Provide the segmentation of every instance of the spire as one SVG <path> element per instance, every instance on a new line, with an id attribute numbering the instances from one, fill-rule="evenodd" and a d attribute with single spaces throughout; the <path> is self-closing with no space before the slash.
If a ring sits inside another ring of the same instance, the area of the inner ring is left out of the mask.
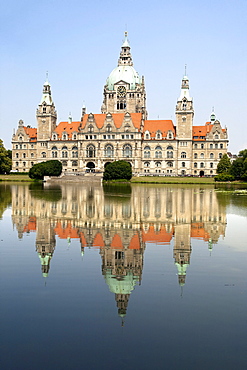
<path id="1" fill-rule="evenodd" d="M 180 98 L 179 96 L 179 101 L 183 100 L 183 98 L 186 98 L 186 100 L 191 101 L 192 101 L 192 98 L 190 97 L 189 90 L 189 79 L 187 75 L 187 66 L 185 63 L 185 73 L 182 79 L 181 89 Z"/>
<path id="2" fill-rule="evenodd" d="M 128 35 L 127 31 L 125 31 L 125 39 L 124 37 L 123 43 L 121 49 L 120 56 L 118 62 L 118 66 L 125 66 L 123 65 L 133 66 L 132 55 L 131 57 L 130 46 L 129 41 L 127 37 Z"/>
<path id="3" fill-rule="evenodd" d="M 44 101 L 47 105 L 52 105 L 53 101 L 52 100 L 51 92 L 51 88 L 50 84 L 48 80 L 48 72 L 46 72 L 46 80 L 43 86 L 43 91 L 42 98 L 40 103 L 41 105 Z"/>
<path id="4" fill-rule="evenodd" d="M 212 109 L 211 117 L 210 115 L 210 120 L 212 124 L 215 122 L 216 118 L 216 116 L 214 112 L 214 106 Z"/>

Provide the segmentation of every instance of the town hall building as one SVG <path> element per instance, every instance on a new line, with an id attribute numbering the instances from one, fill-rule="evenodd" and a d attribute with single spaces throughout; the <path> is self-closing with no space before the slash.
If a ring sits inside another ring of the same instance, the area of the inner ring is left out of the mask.
<path id="1" fill-rule="evenodd" d="M 134 68 L 129 41 L 125 31 L 125 38 L 122 45 L 117 67 L 110 74 L 106 81 L 103 93 L 103 101 L 100 114 L 86 113 L 86 108 L 82 106 L 82 112 L 80 120 L 72 121 L 71 115 L 66 122 L 57 122 L 57 114 L 48 79 L 44 84 L 42 97 L 36 112 L 37 128 L 27 127 L 21 119 L 12 139 L 12 169 L 21 172 L 27 172 L 34 164 L 52 159 L 56 159 L 62 162 L 64 173 L 103 172 L 106 165 L 112 161 L 125 160 L 131 164 L 133 175 L 189 176 L 215 176 L 219 159 L 227 152 L 228 144 L 227 128 L 223 128 L 213 112 L 210 117 L 210 121 L 201 126 L 193 126 L 194 109 L 189 90 L 189 78 L 185 75 L 182 80 L 181 92 L 176 105 L 176 122 L 169 120 L 149 120 L 146 105 L 146 94 L 144 76 L 140 77 Z"/>

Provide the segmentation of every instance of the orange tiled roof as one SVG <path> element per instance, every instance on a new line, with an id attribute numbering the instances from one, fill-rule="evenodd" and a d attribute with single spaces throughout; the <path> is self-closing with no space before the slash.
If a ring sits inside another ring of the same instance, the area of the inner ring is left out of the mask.
<path id="1" fill-rule="evenodd" d="M 114 113 L 116 114 L 112 114 L 112 117 L 116 128 L 120 128 L 122 125 L 124 120 L 125 114 L 126 113 Z M 130 115 L 134 126 L 135 128 L 140 129 L 141 125 L 142 115 L 141 113 L 131 113 Z M 97 127 L 100 129 L 103 127 L 106 117 L 106 114 L 94 114 L 94 119 Z M 83 118 L 83 120 L 81 124 L 82 129 L 85 128 L 88 118 L 88 114 L 85 114 Z"/>
<path id="2" fill-rule="evenodd" d="M 168 132 L 168 131 L 172 131 L 175 137 L 175 128 L 172 120 L 147 120 L 145 121 L 144 122 L 144 133 L 147 129 L 150 132 L 151 138 L 155 138 L 156 132 L 159 131 L 162 133 L 162 137 L 166 137 Z"/>
<path id="3" fill-rule="evenodd" d="M 210 237 L 209 233 L 205 231 L 203 223 L 192 223 L 191 226 L 191 237 L 199 239 L 204 239 L 202 240 L 207 241 L 211 238 Z"/>
<path id="4" fill-rule="evenodd" d="M 73 238 L 78 238 L 78 230 L 77 228 L 73 228 L 69 222 L 66 227 L 67 228 L 62 228 L 61 222 L 58 222 L 54 230 L 56 234 L 61 239 L 67 239 L 68 237 Z"/>
<path id="5" fill-rule="evenodd" d="M 113 238 L 112 237 L 111 248 L 116 249 L 123 249 L 123 246 L 121 238 L 119 235 L 120 234 L 115 234 Z"/>
<path id="6" fill-rule="evenodd" d="M 135 234 L 131 239 L 129 246 L 129 249 L 140 249 L 140 244 L 139 235 L 137 234 Z"/>
<path id="7" fill-rule="evenodd" d="M 36 231 L 36 217 L 30 217 L 28 222 L 26 226 L 24 227 L 23 232 L 24 232 Z"/>
<path id="8" fill-rule="evenodd" d="M 95 236 L 94 240 L 93 241 L 93 246 L 96 247 L 104 248 L 105 246 L 105 244 L 101 233 L 98 232 Z"/>
<path id="9" fill-rule="evenodd" d="M 37 128 L 25 127 L 24 125 L 24 129 L 26 133 L 30 138 L 31 141 L 33 142 L 37 141 Z"/>
<path id="10" fill-rule="evenodd" d="M 172 229 L 173 230 L 169 233 L 167 232 L 165 227 L 163 225 L 157 233 L 154 229 L 154 227 L 152 224 L 149 228 L 149 229 L 146 233 L 143 229 L 142 233 L 142 237 L 144 242 L 153 242 L 161 244 L 170 244 L 171 240 L 173 236 L 174 230 Z"/>
<path id="11" fill-rule="evenodd" d="M 74 132 L 78 132 L 78 129 L 81 123 L 80 121 L 78 122 L 70 122 L 72 123 L 64 122 L 60 122 L 57 126 L 55 130 L 55 131 L 60 139 L 62 138 L 62 134 L 65 130 L 68 135 L 68 138 L 71 139 L 72 137 L 72 133 Z"/>

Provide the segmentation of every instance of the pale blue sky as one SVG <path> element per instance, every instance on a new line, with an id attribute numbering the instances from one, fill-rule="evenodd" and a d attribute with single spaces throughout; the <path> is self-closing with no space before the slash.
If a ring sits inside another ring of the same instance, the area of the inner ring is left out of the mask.
<path id="1" fill-rule="evenodd" d="M 39 2 L 31 0 L 10 0 L 1 4 L 0 12 L 1 36 L 1 55 L 0 138 L 4 140 L 5 148 L 11 148 L 11 137 L 18 124 L 19 119 L 23 119 L 26 125 L 36 126 L 35 112 L 41 97 L 46 71 L 49 71 L 49 79 L 58 115 L 58 121 L 67 120 L 70 111 L 75 121 L 80 120 L 82 103 L 86 102 L 87 112 L 100 113 L 103 96 L 103 87 L 108 76 L 117 63 L 125 29 L 127 27 L 135 69 L 145 78 L 149 119 L 171 119 L 175 122 L 175 108 L 186 63 L 190 83 L 190 93 L 194 100 L 194 125 L 203 125 L 209 118 L 213 107 L 223 127 L 227 126 L 230 140 L 229 150 L 235 153 L 247 147 L 247 122 L 246 118 L 247 98 L 247 0 L 183 1 L 152 0 L 154 1 L 138 0 L 113 1 L 44 0 Z"/>

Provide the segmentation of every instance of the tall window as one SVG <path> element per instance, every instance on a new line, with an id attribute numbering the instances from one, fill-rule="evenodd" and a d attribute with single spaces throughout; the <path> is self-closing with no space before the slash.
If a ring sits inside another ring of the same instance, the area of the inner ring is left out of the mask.
<path id="1" fill-rule="evenodd" d="M 150 158 L 150 148 L 151 147 L 148 146 L 144 147 L 144 158 Z"/>
<path id="2" fill-rule="evenodd" d="M 92 158 L 95 157 L 95 147 L 93 145 L 89 145 L 86 150 L 86 155 L 88 158 Z"/>
<path id="3" fill-rule="evenodd" d="M 55 146 L 53 147 L 52 148 L 52 158 L 57 158 L 57 154 L 58 156 L 57 151 L 57 147 Z"/>
<path id="4" fill-rule="evenodd" d="M 194 159 L 197 159 L 198 158 L 198 154 L 196 153 L 194 153 Z"/>
<path id="5" fill-rule="evenodd" d="M 123 151 L 123 157 L 132 157 L 132 147 L 128 144 L 124 146 Z"/>
<path id="6" fill-rule="evenodd" d="M 210 153 L 210 159 L 214 158 L 214 153 Z"/>
<path id="7" fill-rule="evenodd" d="M 73 146 L 72 149 L 72 158 L 77 158 L 78 156 L 78 147 L 77 146 Z"/>
<path id="8" fill-rule="evenodd" d="M 204 153 L 201 153 L 200 156 L 200 158 L 204 158 Z"/>
<path id="9" fill-rule="evenodd" d="M 107 145 L 105 148 L 105 157 L 113 157 L 114 155 L 114 150 L 112 145 Z"/>
<path id="10" fill-rule="evenodd" d="M 155 158 L 162 158 L 162 148 L 159 146 L 158 145 L 155 149 Z"/>
<path id="11" fill-rule="evenodd" d="M 67 146 L 63 146 L 62 149 L 62 158 L 68 158 L 68 155 Z"/>

